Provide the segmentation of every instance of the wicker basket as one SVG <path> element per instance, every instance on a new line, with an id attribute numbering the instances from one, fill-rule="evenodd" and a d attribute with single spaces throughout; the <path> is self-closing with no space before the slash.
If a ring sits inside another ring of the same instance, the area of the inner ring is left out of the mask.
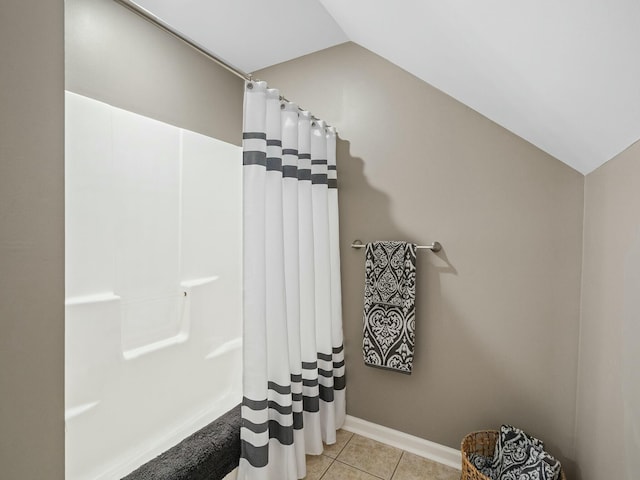
<path id="1" fill-rule="evenodd" d="M 465 436 L 461 444 L 462 458 L 462 473 L 461 480 L 492 480 L 479 472 L 469 460 L 469 455 L 473 453 L 488 457 L 493 457 L 495 446 L 499 436 L 499 432 L 494 430 L 484 431 L 473 432 Z M 565 472 L 561 470 L 560 480 L 566 480 Z"/>

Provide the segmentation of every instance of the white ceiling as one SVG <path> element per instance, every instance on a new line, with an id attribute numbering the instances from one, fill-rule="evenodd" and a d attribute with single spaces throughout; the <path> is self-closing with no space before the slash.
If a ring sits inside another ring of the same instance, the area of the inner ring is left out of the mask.
<path id="1" fill-rule="evenodd" d="M 164 0 L 134 0 L 134 2 L 221 59 L 245 72 L 251 72 L 348 41 L 346 35 L 321 4 L 316 0 Z"/>
<path id="2" fill-rule="evenodd" d="M 589 173 L 640 138 L 640 1 L 636 0 L 395 0 L 269 0 L 216 0 L 137 0 L 139 4 L 210 51 L 245 71 L 250 72 L 349 40 L 360 44 L 443 91 L 581 172 Z"/>

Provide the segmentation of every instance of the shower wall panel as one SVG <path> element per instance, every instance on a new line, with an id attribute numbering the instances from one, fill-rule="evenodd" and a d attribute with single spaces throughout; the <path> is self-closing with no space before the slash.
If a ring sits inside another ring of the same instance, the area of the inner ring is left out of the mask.
<path id="1" fill-rule="evenodd" d="M 67 480 L 118 479 L 241 402 L 241 148 L 114 107 L 67 91 L 66 98 L 66 462 Z"/>

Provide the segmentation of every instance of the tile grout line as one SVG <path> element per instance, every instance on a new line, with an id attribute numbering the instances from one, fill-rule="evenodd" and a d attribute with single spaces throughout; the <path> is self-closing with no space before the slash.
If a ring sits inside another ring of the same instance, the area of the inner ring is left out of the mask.
<path id="1" fill-rule="evenodd" d="M 346 447 L 351 441 L 355 435 L 353 432 L 347 441 L 336 455 L 335 459 L 334 460 L 338 458 L 338 457 Z"/>
<path id="2" fill-rule="evenodd" d="M 394 475 L 401 458 L 405 450 L 397 449 L 401 451 L 400 459 L 398 461 L 391 476 L 387 479 L 378 475 L 372 473 L 345 462 L 338 459 L 337 455 L 334 461 L 335 461 L 354 469 L 381 480 L 392 480 L 393 475 Z M 355 438 L 357 434 L 353 433 L 349 440 L 345 444 L 340 453 L 344 450 L 349 443 Z M 381 441 L 376 443 L 382 443 Z"/>
<path id="3" fill-rule="evenodd" d="M 335 463 L 335 459 L 330 459 L 332 460 L 319 478 L 319 480 L 322 480 L 325 476 L 326 474 L 334 463 Z M 330 458 L 332 457 L 328 457 L 326 458 Z"/>
<path id="4" fill-rule="evenodd" d="M 395 467 L 391 475 L 390 480 L 393 480 L 393 478 L 398 469 L 400 463 L 403 457 L 406 452 L 403 450 L 401 450 L 401 454 Z"/>
<path id="5" fill-rule="evenodd" d="M 399 458 L 389 479 L 385 479 L 385 478 L 367 471 L 345 462 L 338 459 L 339 456 L 351 441 L 357 434 L 353 434 L 336 455 L 336 457 L 334 458 L 323 455 L 332 460 L 325 471 L 324 471 L 319 480 L 323 480 L 329 470 L 333 464 L 337 462 L 350 468 L 357 470 L 380 480 L 393 480 L 393 477 L 397 471 L 399 465 L 406 451 L 399 449 L 401 453 Z"/>
<path id="6" fill-rule="evenodd" d="M 333 461 L 336 461 L 340 455 L 351 441 L 354 437 L 356 435 L 352 433 L 351 437 L 348 439 L 333 459 Z M 343 463 L 345 462 L 341 462 L 339 463 Z"/>
<path id="7" fill-rule="evenodd" d="M 332 463 L 338 462 L 348 467 L 362 472 L 366 474 L 381 480 L 386 480 L 383 478 L 378 476 L 354 466 L 342 461 L 338 460 L 338 457 L 351 441 L 355 438 L 356 434 L 352 433 L 351 437 L 349 439 L 345 444 L 336 457 Z"/>
<path id="8" fill-rule="evenodd" d="M 383 442 L 375 441 L 377 443 L 399 450 L 401 454 L 398 459 L 391 475 L 388 479 L 377 474 L 372 473 L 356 466 L 350 464 L 338 458 L 350 443 L 357 435 L 353 431 L 351 436 L 337 453 L 335 458 L 329 457 L 327 455 L 323 455 L 331 460 L 329 464 L 318 480 L 329 479 L 327 474 L 331 467 L 337 462 L 350 469 L 362 472 L 376 480 L 394 480 L 394 478 L 398 472 L 399 466 L 405 454 L 409 452 L 400 448 L 394 447 Z M 429 461 L 456 470 L 456 469 L 432 460 L 426 459 Z"/>
<path id="9" fill-rule="evenodd" d="M 326 458 L 331 458 L 331 462 L 329 464 L 327 468 L 320 477 L 319 480 L 322 480 L 333 464 L 334 464 L 338 457 L 346 447 L 352 439 L 354 436 L 353 432 L 351 436 L 347 441 L 340 450 L 339 450 L 334 458 L 326 456 L 328 457 Z"/>
<path id="10" fill-rule="evenodd" d="M 349 464 L 342 461 L 336 459 L 335 462 L 341 463 L 341 464 L 346 466 L 355 470 L 357 470 L 377 479 L 382 480 L 389 480 L 372 473 L 355 466 Z"/>

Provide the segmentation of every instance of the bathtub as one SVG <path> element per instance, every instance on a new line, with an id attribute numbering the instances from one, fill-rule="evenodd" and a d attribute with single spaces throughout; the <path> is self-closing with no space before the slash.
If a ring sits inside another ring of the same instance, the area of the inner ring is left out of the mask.
<path id="1" fill-rule="evenodd" d="M 66 480 L 117 480 L 220 416 L 241 401 L 241 148 L 154 120 L 82 96 L 66 92 L 66 285 L 65 374 Z"/>

